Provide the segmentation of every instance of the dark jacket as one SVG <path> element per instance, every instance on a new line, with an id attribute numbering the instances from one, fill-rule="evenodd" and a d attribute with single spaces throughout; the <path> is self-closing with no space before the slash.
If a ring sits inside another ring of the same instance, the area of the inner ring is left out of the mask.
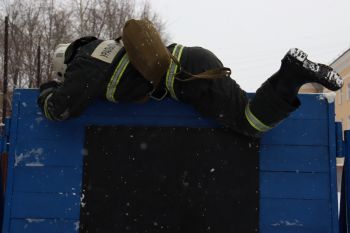
<path id="1" fill-rule="evenodd" d="M 46 117 L 55 120 L 62 120 L 80 115 L 86 107 L 93 99 L 100 98 L 106 99 L 107 87 L 116 68 L 125 53 L 124 47 L 119 51 L 111 64 L 105 62 L 90 56 L 94 50 L 103 40 L 96 39 L 78 48 L 73 58 L 69 61 L 65 75 L 62 83 L 49 82 L 41 86 L 41 93 L 45 94 L 40 96 L 38 102 Z M 135 102 L 145 99 L 153 89 L 152 84 L 147 80 L 129 63 L 124 72 L 113 95 L 116 102 Z M 198 47 L 184 47 L 180 61 L 181 65 L 186 71 L 197 74 L 210 69 L 222 67 L 222 63 L 208 50 Z M 171 53 L 176 44 L 173 44 L 167 47 Z M 187 100 L 186 96 L 179 95 L 180 100 Z M 174 89 L 178 88 L 176 82 Z M 51 98 L 47 98 L 49 93 Z M 180 75 L 179 78 L 185 78 Z"/>
<path id="2" fill-rule="evenodd" d="M 170 96 L 175 99 L 191 105 L 204 116 L 215 119 L 222 125 L 235 131 L 249 136 L 258 137 L 264 132 L 272 128 L 298 107 L 286 102 L 281 95 L 276 92 L 276 88 L 271 82 L 273 76 L 264 83 L 257 91 L 253 99 L 249 102 L 246 92 L 229 76 L 213 79 L 198 79 L 183 81 L 189 78 L 188 72 L 194 74 L 198 74 L 206 71 L 223 67 L 222 63 L 212 52 L 200 47 L 185 47 L 174 44 L 167 47 L 179 61 L 183 70 L 175 70 L 172 62 L 160 85 L 156 90 L 167 90 Z M 153 85 L 142 76 L 130 63 L 120 72 L 119 65 L 125 61 L 125 52 L 124 47 L 117 53 L 111 63 L 106 63 L 91 56 L 92 52 L 102 41 L 94 38 L 86 43 L 76 43 L 78 49 L 73 53 L 66 52 L 68 64 L 63 83 L 58 83 L 53 81 L 43 84 L 40 88 L 40 95 L 38 99 L 38 103 L 46 117 L 53 120 L 62 120 L 80 115 L 92 99 L 101 98 L 116 102 L 132 102 L 143 101 L 153 94 Z M 283 68 L 279 78 L 283 79 L 286 72 Z M 296 97 L 291 97 L 294 102 Z"/>
<path id="3" fill-rule="evenodd" d="M 124 47 L 119 51 L 111 64 L 94 58 L 90 55 L 94 50 L 102 41 L 97 39 L 80 47 L 68 64 L 63 83 L 51 82 L 46 83 L 41 86 L 41 93 L 38 99 L 38 103 L 46 117 L 52 120 L 64 120 L 71 117 L 79 116 L 91 101 L 97 98 L 101 98 L 118 102 L 133 102 L 144 101 L 150 94 L 153 90 L 152 84 L 148 81 L 129 63 L 122 74 L 115 89 L 111 93 L 109 87 L 114 79 L 118 65 L 123 59 L 125 52 Z M 169 87 L 168 72 L 157 89 L 166 89 L 172 98 L 190 104 L 205 117 L 213 118 L 224 126 L 249 136 L 259 136 L 260 132 L 253 128 L 246 118 L 245 112 L 248 101 L 247 95 L 231 77 L 225 76 L 221 78 L 211 79 L 197 79 L 190 81 L 180 81 L 188 78 L 188 73 L 179 71 Z M 179 59 L 182 69 L 193 74 L 197 74 L 209 70 L 223 67 L 221 61 L 210 51 L 200 47 L 183 47 L 181 55 Z M 173 44 L 168 47 L 170 52 L 177 52 L 178 45 Z M 266 102 L 264 98 L 259 103 Z"/>

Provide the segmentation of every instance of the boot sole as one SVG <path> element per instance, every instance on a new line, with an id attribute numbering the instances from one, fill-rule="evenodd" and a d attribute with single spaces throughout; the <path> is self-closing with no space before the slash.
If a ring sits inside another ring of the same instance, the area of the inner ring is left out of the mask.
<path id="1" fill-rule="evenodd" d="M 299 49 L 295 48 L 293 48 L 289 50 L 288 54 L 297 60 L 302 64 L 303 68 L 315 74 L 315 77 L 313 81 L 321 84 L 328 89 L 335 91 L 339 89 L 343 86 L 343 81 L 340 75 L 336 72 L 330 67 L 325 65 L 321 65 L 313 62 L 307 59 L 308 55 L 308 54 Z M 325 69 L 328 71 L 322 73 L 324 73 L 321 77 L 321 73 L 321 69 Z"/>

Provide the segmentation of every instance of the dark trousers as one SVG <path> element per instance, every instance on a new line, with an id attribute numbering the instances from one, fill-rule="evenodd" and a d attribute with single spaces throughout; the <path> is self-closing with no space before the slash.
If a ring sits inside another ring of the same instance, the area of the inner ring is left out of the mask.
<path id="1" fill-rule="evenodd" d="M 299 102 L 296 97 L 290 97 L 296 100 L 285 101 L 284 97 L 279 95 L 271 83 L 269 78 L 258 90 L 253 98 L 249 101 L 247 94 L 234 80 L 229 77 L 216 79 L 201 79 L 185 82 L 176 80 L 174 84 L 175 93 L 180 101 L 193 105 L 197 111 L 207 117 L 215 119 L 225 126 L 235 131 L 248 136 L 257 137 L 261 136 L 262 132 L 255 129 L 248 121 L 245 115 L 245 108 L 250 101 L 250 110 L 261 122 L 272 127 L 276 125 L 284 119 L 299 106 Z"/>

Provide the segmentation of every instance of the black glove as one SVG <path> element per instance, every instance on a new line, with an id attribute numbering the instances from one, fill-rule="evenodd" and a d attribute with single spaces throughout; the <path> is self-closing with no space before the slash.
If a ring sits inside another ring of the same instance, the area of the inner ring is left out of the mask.
<path id="1" fill-rule="evenodd" d="M 46 108 L 45 110 L 45 103 L 47 98 L 51 96 L 54 91 L 59 87 L 61 86 L 61 83 L 60 83 L 56 81 L 50 81 L 46 83 L 45 83 L 40 86 L 40 94 L 38 98 L 37 103 L 39 106 L 41 110 L 47 118 L 51 119 L 51 117 L 47 114 L 49 114 L 47 110 Z"/>
<path id="2" fill-rule="evenodd" d="M 56 81 L 49 81 L 40 85 L 40 93 L 50 88 L 54 88 L 54 89 L 59 87 L 60 85 L 61 87 L 61 83 L 60 83 Z"/>

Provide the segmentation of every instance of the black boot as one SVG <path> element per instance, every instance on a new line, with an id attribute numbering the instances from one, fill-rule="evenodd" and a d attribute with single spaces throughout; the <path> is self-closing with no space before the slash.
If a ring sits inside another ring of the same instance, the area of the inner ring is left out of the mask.
<path id="1" fill-rule="evenodd" d="M 277 94 L 286 101 L 292 104 L 296 101 L 297 95 L 301 86 L 307 83 L 314 82 L 320 84 L 326 88 L 330 90 L 335 91 L 339 89 L 343 86 L 343 81 L 339 74 L 336 73 L 331 67 L 321 64 L 315 63 L 307 59 L 307 54 L 299 49 L 290 49 L 288 53 L 284 57 L 281 62 L 281 66 L 278 72 L 272 76 L 269 80 Z"/>
<path id="2" fill-rule="evenodd" d="M 250 125 L 258 132 L 261 133 L 268 131 L 274 127 L 283 120 L 288 117 L 290 113 L 294 111 L 300 106 L 300 102 L 298 98 L 294 98 L 287 102 L 283 97 L 282 99 L 280 95 L 275 89 L 270 80 L 276 76 L 274 76 L 269 79 L 257 90 L 255 95 L 253 99 L 247 104 L 245 111 L 245 116 Z"/>
<path id="3" fill-rule="evenodd" d="M 274 127 L 300 106 L 300 102 L 297 96 L 299 90 L 302 85 L 312 82 L 318 83 L 331 90 L 335 91 L 341 88 L 343 84 L 343 80 L 331 67 L 321 64 L 315 63 L 307 59 L 307 54 L 298 49 L 290 49 L 283 59 L 280 69 L 258 89 L 254 98 L 247 106 L 245 112 L 246 118 L 251 126 L 256 130 L 260 132 L 264 132 Z"/>
<path id="4" fill-rule="evenodd" d="M 293 76 L 297 84 L 302 83 L 302 84 L 314 82 L 320 84 L 326 88 L 333 91 L 339 90 L 343 85 L 343 81 L 340 75 L 336 72 L 329 66 L 313 62 L 307 59 L 307 54 L 301 50 L 296 48 L 294 48 L 289 50 L 289 51 L 282 60 L 281 69 L 286 69 L 284 70 Z"/>

